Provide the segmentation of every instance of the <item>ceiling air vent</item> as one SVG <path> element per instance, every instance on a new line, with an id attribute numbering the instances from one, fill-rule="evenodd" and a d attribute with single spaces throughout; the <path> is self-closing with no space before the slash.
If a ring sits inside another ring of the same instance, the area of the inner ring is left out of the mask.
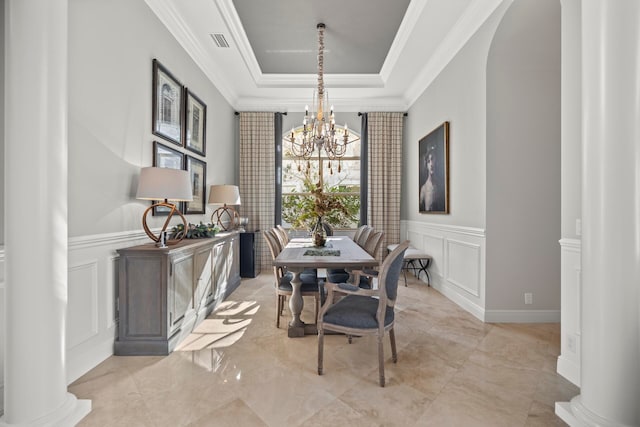
<path id="1" fill-rule="evenodd" d="M 225 37 L 222 33 L 211 33 L 210 35 L 218 48 L 229 48 L 229 45 Z"/>

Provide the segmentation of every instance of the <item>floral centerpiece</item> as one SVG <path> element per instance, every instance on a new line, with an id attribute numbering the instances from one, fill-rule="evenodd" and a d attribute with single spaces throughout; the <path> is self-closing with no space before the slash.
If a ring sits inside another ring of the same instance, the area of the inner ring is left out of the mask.
<path id="1" fill-rule="evenodd" d="M 184 228 L 185 228 L 183 224 L 179 224 L 172 228 L 170 238 L 174 239 L 181 238 L 184 233 L 184 238 L 190 239 L 205 238 L 209 238 L 214 237 L 216 233 L 220 232 L 220 227 L 211 223 L 207 224 L 201 222 L 198 225 L 189 223 L 185 232 Z"/>
<path id="2" fill-rule="evenodd" d="M 336 193 L 325 192 L 319 182 L 311 192 L 313 199 L 313 212 L 316 216 L 316 220 L 312 232 L 315 246 L 324 246 L 326 242 L 326 232 L 323 223 L 323 219 L 335 211 L 338 211 L 345 215 L 349 215 L 348 209 L 341 200 L 340 196 Z"/>

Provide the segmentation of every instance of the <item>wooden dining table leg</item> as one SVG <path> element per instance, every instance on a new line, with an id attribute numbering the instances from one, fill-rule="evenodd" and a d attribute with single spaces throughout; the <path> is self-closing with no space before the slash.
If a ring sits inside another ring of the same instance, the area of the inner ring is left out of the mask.
<path id="1" fill-rule="evenodd" d="M 301 287 L 302 283 L 300 279 L 300 271 L 295 271 L 290 269 L 293 275 L 291 282 L 292 288 L 292 294 L 289 300 L 289 307 L 292 314 L 292 319 L 289 324 L 288 331 L 288 337 L 303 337 L 305 334 L 305 325 L 301 318 L 301 314 L 303 307 L 303 299 L 301 291 Z"/>

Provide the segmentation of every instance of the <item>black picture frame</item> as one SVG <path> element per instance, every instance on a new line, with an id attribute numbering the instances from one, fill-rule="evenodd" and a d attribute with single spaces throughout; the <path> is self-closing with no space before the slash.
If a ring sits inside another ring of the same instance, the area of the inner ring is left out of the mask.
<path id="1" fill-rule="evenodd" d="M 184 111 L 184 104 L 183 100 L 184 88 L 180 81 L 173 76 L 157 59 L 153 59 L 152 98 L 152 130 L 153 134 L 175 144 L 182 146 Z"/>
<path id="2" fill-rule="evenodd" d="M 206 175 L 206 162 L 189 155 L 185 154 L 185 170 L 189 171 L 192 188 L 193 200 L 189 202 L 184 202 L 184 214 L 205 214 Z"/>
<path id="3" fill-rule="evenodd" d="M 184 168 L 184 155 L 180 152 L 157 141 L 153 141 L 153 166 L 167 168 L 183 170 Z M 154 207 L 152 215 L 157 216 L 165 216 L 169 214 L 170 209 L 160 206 L 158 207 Z M 183 211 L 184 207 L 182 202 L 177 206 L 180 211 Z M 152 201 L 152 205 L 158 202 L 160 201 Z"/>
<path id="4" fill-rule="evenodd" d="M 202 156 L 206 156 L 206 125 L 207 107 L 205 103 L 192 92 L 188 89 L 185 89 L 185 119 L 184 147 L 189 150 Z"/>
<path id="5" fill-rule="evenodd" d="M 439 126 L 421 139 L 419 141 L 419 212 L 427 214 L 449 214 L 449 122 L 444 122 Z"/>

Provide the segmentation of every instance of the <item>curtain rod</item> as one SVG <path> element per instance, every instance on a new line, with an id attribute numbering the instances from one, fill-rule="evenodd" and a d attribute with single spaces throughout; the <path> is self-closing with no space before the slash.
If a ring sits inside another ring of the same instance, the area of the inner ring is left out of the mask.
<path id="1" fill-rule="evenodd" d="M 407 111 L 406 113 L 405 111 L 403 114 L 403 117 L 407 117 L 408 115 Z M 365 113 L 359 112 L 356 114 L 359 116 L 361 116 Z"/>

